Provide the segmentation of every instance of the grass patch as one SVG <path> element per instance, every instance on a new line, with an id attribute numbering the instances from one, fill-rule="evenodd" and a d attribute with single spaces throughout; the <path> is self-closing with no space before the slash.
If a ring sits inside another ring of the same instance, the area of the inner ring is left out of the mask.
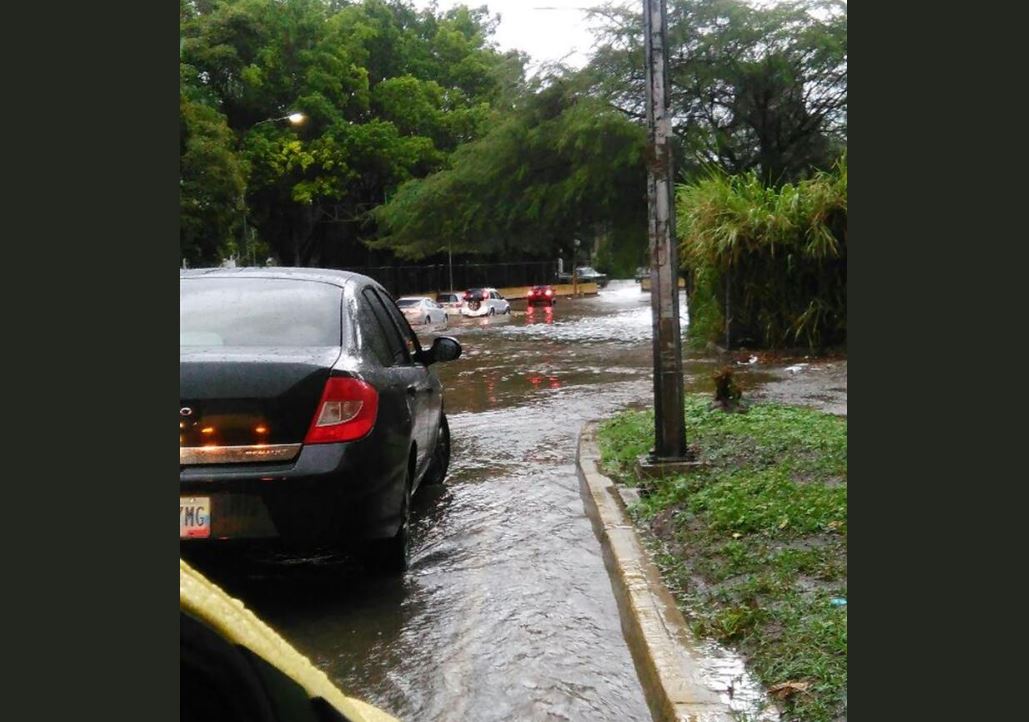
<path id="1" fill-rule="evenodd" d="M 641 501 L 630 510 L 655 552 L 655 559 L 695 632 L 733 646 L 747 657 L 753 671 L 769 689 L 787 682 L 807 683 L 807 688 L 782 699 L 786 719 L 826 722 L 846 716 L 847 606 L 833 606 L 832 599 L 847 597 L 847 458 L 846 419 L 808 409 L 771 404 L 754 405 L 745 413 L 726 413 L 711 406 L 709 395 L 688 395 L 686 401 L 687 441 L 710 466 L 690 474 L 647 482 Z M 633 469 L 637 457 L 652 448 L 654 430 L 653 412 L 623 412 L 600 426 L 598 437 L 604 470 L 623 484 L 642 486 Z"/>

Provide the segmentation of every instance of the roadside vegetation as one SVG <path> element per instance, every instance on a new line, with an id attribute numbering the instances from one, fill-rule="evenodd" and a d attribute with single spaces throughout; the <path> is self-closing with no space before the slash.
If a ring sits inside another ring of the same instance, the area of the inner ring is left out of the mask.
<path id="1" fill-rule="evenodd" d="M 846 342 L 847 277 L 847 160 L 844 154 L 829 172 L 818 172 L 811 178 L 775 187 L 765 185 L 755 170 L 730 177 L 717 169 L 703 179 L 677 188 L 677 230 L 681 245 L 681 264 L 694 273 L 690 339 L 695 345 L 715 341 L 728 348 L 741 345 L 764 348 L 799 346 L 817 349 Z"/>
<path id="2" fill-rule="evenodd" d="M 635 460 L 653 446 L 654 412 L 625 411 L 602 425 L 598 435 L 605 471 L 620 482 L 640 489 L 641 501 L 629 509 L 652 549 L 657 564 L 695 633 L 734 647 L 747 657 L 751 669 L 779 701 L 790 721 L 827 722 L 846 716 L 847 644 L 847 419 L 812 410 L 768 403 L 751 406 L 742 413 L 725 413 L 706 395 L 687 395 L 686 421 L 689 444 L 709 466 L 688 475 L 643 482 L 634 475 Z"/>
<path id="3" fill-rule="evenodd" d="M 211 265 L 231 256 L 242 263 L 263 263 L 268 256 L 283 264 L 334 267 L 444 262 L 450 254 L 461 260 L 570 260 L 591 263 L 614 277 L 630 277 L 647 259 L 644 57 L 641 6 L 600 3 L 584 11 L 597 33 L 586 67 L 575 69 L 556 63 L 537 69 L 523 52 L 499 49 L 493 40 L 501 18 L 479 5 L 418 8 L 406 0 L 180 0 L 180 250 L 189 265 Z M 743 0 L 668 0 L 668 55 L 676 172 L 691 180 L 715 168 L 732 177 L 753 172 L 762 186 L 798 182 L 830 168 L 847 145 L 847 5 L 839 0 L 807 0 L 758 6 Z M 295 111 L 307 118 L 297 126 L 285 119 Z"/>

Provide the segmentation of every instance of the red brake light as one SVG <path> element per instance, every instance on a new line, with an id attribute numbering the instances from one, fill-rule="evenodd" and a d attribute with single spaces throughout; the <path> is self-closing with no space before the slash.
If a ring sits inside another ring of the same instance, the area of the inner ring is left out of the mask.
<path id="1" fill-rule="evenodd" d="M 350 441 L 364 437 L 371 431 L 377 418 L 378 394 L 374 387 L 359 379 L 348 377 L 330 377 L 326 383 L 321 400 L 306 436 L 304 443 L 311 444 Z"/>
<path id="2" fill-rule="evenodd" d="M 550 289 L 548 289 L 544 292 L 547 296 L 551 296 L 553 293 L 554 292 Z"/>

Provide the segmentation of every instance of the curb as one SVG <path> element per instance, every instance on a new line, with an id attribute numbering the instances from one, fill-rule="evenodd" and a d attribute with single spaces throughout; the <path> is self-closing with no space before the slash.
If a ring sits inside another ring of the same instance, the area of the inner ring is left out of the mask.
<path id="1" fill-rule="evenodd" d="M 576 462 L 582 499 L 601 548 L 619 610 L 623 633 L 630 650 L 653 719 L 659 722 L 730 722 L 737 718 L 718 694 L 705 686 L 701 680 L 698 666 L 690 650 L 691 634 L 680 611 L 639 539 L 613 481 L 598 471 L 600 455 L 595 436 L 597 421 L 585 423 L 580 434 Z"/>
<path id="2" fill-rule="evenodd" d="M 517 286 L 513 287 L 496 288 L 498 292 L 507 300 L 526 300 L 530 286 Z M 577 295 L 573 292 L 575 288 L 572 283 L 552 283 L 547 285 L 551 285 L 554 289 L 556 298 L 566 298 Z M 578 295 L 583 296 L 588 295 L 593 296 L 598 294 L 599 286 L 594 282 L 579 282 L 578 287 Z M 410 294 L 435 298 L 437 291 L 418 294 Z M 461 294 L 456 288 L 454 292 Z"/>

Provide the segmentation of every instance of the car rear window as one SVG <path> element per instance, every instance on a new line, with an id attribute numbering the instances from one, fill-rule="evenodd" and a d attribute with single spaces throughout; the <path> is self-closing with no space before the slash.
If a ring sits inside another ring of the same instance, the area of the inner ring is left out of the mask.
<path id="1" fill-rule="evenodd" d="M 334 285 L 315 281 L 269 278 L 185 278 L 180 280 L 180 346 L 200 347 L 221 346 L 277 346 L 281 347 L 340 346 L 342 335 L 342 289 Z"/>

